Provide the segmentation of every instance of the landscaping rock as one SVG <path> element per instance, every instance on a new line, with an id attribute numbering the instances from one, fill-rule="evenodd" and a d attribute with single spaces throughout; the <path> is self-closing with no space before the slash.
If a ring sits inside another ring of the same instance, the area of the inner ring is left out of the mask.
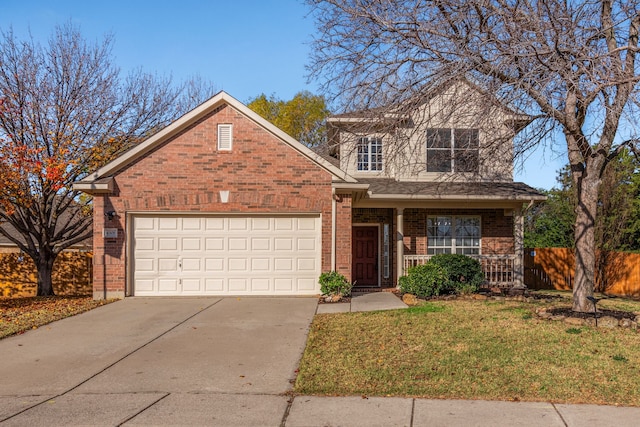
<path id="1" fill-rule="evenodd" d="M 538 313 L 538 316 L 543 319 L 550 319 L 554 316 L 552 314 L 545 311 L 543 311 Z"/>
<path id="2" fill-rule="evenodd" d="M 562 315 L 551 315 L 550 320 L 559 321 L 565 320 L 566 318 L 566 316 Z"/>
<path id="3" fill-rule="evenodd" d="M 614 328 L 618 326 L 618 321 L 616 318 L 609 316 L 604 316 L 600 318 L 599 317 L 597 323 L 598 327 L 605 328 Z"/>
<path id="4" fill-rule="evenodd" d="M 485 295 L 478 294 L 474 294 L 472 298 L 475 300 L 485 301 L 489 298 Z"/>
<path id="5" fill-rule="evenodd" d="M 341 296 L 339 295 L 331 295 L 326 297 L 325 298 L 325 302 L 330 303 L 335 303 L 340 301 L 341 300 Z"/>
<path id="6" fill-rule="evenodd" d="M 633 320 L 624 318 L 619 321 L 619 326 L 623 328 L 631 328 L 634 322 Z M 637 323 L 636 324 L 637 326 Z"/>
<path id="7" fill-rule="evenodd" d="M 503 293 L 501 289 L 502 288 L 496 287 L 495 286 L 490 288 L 491 293 L 498 295 L 501 295 Z"/>
<path id="8" fill-rule="evenodd" d="M 402 297 L 402 301 L 409 306 L 416 306 L 419 302 L 418 298 L 415 295 L 406 293 Z"/>
<path id="9" fill-rule="evenodd" d="M 505 297 L 501 296 L 496 296 L 492 298 L 494 299 L 492 300 L 503 302 L 505 301 Z"/>

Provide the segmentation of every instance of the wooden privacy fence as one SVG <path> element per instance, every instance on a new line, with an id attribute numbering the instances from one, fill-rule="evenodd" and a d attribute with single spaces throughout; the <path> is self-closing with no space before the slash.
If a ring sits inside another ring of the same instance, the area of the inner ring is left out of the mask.
<path id="1" fill-rule="evenodd" d="M 54 292 L 58 295 L 71 295 L 75 296 L 92 294 L 92 252 L 64 252 L 57 257 L 52 277 Z M 21 297 L 36 296 L 37 274 L 34 263 L 27 255 L 20 253 L 0 253 L 0 297 Z"/>
<path id="2" fill-rule="evenodd" d="M 533 249 L 525 249 L 524 264 L 524 279 L 527 286 L 532 289 L 547 289 L 568 290 L 572 289 L 574 279 L 575 261 L 575 254 L 573 249 L 565 248 L 537 248 Z M 598 251 L 596 255 L 596 290 L 610 294 L 632 296 L 640 296 L 640 254 L 606 251 Z"/>

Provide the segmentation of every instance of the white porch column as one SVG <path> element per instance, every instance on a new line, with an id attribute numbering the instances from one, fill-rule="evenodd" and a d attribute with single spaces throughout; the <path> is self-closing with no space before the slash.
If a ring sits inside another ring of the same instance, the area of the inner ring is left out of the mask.
<path id="1" fill-rule="evenodd" d="M 518 288 L 522 288 L 526 287 L 524 283 L 524 259 L 523 261 L 524 253 L 524 217 L 522 208 L 514 209 L 514 242 L 515 246 L 514 277 L 514 287 Z"/>
<path id="2" fill-rule="evenodd" d="M 399 278 L 404 275 L 404 244 L 403 239 L 404 235 L 403 214 L 404 208 L 396 208 L 397 216 L 397 237 L 396 235 L 397 245 L 396 250 L 397 262 L 396 260 L 397 266 L 396 270 L 397 272 L 397 284 L 399 284 Z"/>

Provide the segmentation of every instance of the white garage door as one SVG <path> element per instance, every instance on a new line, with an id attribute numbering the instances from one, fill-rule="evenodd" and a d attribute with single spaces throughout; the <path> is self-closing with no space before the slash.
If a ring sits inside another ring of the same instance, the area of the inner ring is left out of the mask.
<path id="1" fill-rule="evenodd" d="M 309 216 L 227 216 L 186 216 L 134 216 L 133 221 L 133 294 L 139 296 L 182 295 L 298 295 L 319 293 L 318 279 L 321 266 L 321 225 L 319 215 Z"/>

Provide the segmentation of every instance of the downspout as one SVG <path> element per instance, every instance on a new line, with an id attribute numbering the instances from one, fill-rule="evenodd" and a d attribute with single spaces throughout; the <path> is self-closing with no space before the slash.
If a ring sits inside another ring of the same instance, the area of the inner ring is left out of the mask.
<path id="1" fill-rule="evenodd" d="M 335 188 L 332 188 L 332 223 L 331 240 L 332 238 L 331 245 L 331 270 L 336 272 L 336 243 L 337 239 L 336 234 L 337 228 L 336 224 L 337 216 L 337 204 Z"/>

